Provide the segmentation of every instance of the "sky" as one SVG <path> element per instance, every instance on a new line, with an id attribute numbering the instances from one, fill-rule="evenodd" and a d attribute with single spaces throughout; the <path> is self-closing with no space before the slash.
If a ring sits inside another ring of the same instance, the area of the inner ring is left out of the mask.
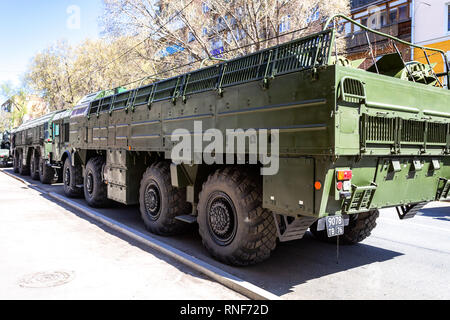
<path id="1" fill-rule="evenodd" d="M 1 42 L 0 49 L 0 84 L 4 82 L 10 82 L 17 87 L 33 56 L 40 51 L 62 39 L 66 40 L 72 45 L 77 44 L 88 38 L 95 39 L 99 37 L 100 28 L 98 22 L 102 12 L 102 0 L 0 0 L 0 38 Z"/>

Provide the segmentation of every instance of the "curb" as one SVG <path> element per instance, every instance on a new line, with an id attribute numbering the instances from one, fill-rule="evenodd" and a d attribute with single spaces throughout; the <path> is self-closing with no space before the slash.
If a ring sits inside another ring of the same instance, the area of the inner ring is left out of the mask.
<path id="1" fill-rule="evenodd" d="M 269 292 L 250 283 L 224 271 L 197 258 L 181 251 L 154 238 L 150 235 L 145 234 L 107 217 L 87 207 L 73 201 L 53 192 L 47 192 L 12 174 L 1 170 L 5 174 L 23 183 L 29 187 L 49 196 L 54 199 L 71 207 L 77 210 L 114 230 L 119 232 L 164 254 L 205 275 L 211 279 L 251 299 L 258 300 L 282 300 L 281 298 Z"/>

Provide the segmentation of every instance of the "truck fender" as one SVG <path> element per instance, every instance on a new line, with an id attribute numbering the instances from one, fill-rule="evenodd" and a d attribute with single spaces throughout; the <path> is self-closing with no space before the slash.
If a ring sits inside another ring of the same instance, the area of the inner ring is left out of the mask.
<path id="1" fill-rule="evenodd" d="M 62 167 L 64 167 L 65 159 L 68 158 L 73 166 L 72 156 L 70 152 L 69 151 L 65 151 L 62 155 L 61 159 Z"/>

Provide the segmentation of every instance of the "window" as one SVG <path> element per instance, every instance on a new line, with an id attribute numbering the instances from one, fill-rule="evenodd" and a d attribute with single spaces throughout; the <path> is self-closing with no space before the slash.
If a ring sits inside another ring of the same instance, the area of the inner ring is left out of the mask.
<path id="1" fill-rule="evenodd" d="M 208 3 L 203 2 L 202 5 L 202 12 L 205 13 L 209 12 L 210 10 L 210 9 L 207 4 Z"/>
<path id="2" fill-rule="evenodd" d="M 239 18 L 243 16 L 243 8 L 241 7 L 237 7 L 239 8 L 236 8 L 235 12 L 236 10 L 236 13 L 237 17 Z"/>
<path id="3" fill-rule="evenodd" d="M 48 140 L 49 136 L 49 127 L 47 121 L 44 125 L 44 139 L 47 140 Z M 24 141 L 23 142 L 24 144 Z"/>
<path id="4" fill-rule="evenodd" d="M 389 13 L 390 24 L 395 24 L 397 21 L 397 9 L 391 9 Z"/>
<path id="5" fill-rule="evenodd" d="M 361 19 L 361 24 L 367 27 L 368 22 L 368 18 L 365 18 Z"/>
<path id="6" fill-rule="evenodd" d="M 226 27 L 226 23 L 224 18 L 220 17 L 217 20 L 217 30 L 220 31 L 224 30 Z"/>
<path id="7" fill-rule="evenodd" d="M 236 37 L 236 41 L 239 41 L 238 35 L 236 31 L 229 31 L 227 34 L 227 43 L 230 44 L 234 42 L 235 41 L 234 37 Z"/>
<path id="8" fill-rule="evenodd" d="M 399 21 L 403 21 L 409 19 L 409 16 L 408 5 L 404 5 L 404 6 L 399 7 L 398 12 L 399 10 Z"/>
<path id="9" fill-rule="evenodd" d="M 352 31 L 352 24 L 350 23 L 346 23 L 344 28 L 345 30 L 345 34 L 347 35 L 351 33 Z"/>
<path id="10" fill-rule="evenodd" d="M 320 12 L 318 8 L 319 7 L 315 7 L 312 11 L 311 15 L 307 18 L 307 22 L 308 24 L 310 23 L 318 20 L 320 16 Z"/>
<path id="11" fill-rule="evenodd" d="M 290 15 L 289 15 L 282 17 L 281 22 L 279 26 L 279 33 L 282 33 L 290 30 Z"/>
<path id="12" fill-rule="evenodd" d="M 208 34 L 208 29 L 205 27 L 203 27 L 202 30 L 202 34 L 203 36 L 207 36 Z"/>
<path id="13" fill-rule="evenodd" d="M 447 31 L 450 32 L 450 4 L 448 4 L 447 7 Z"/>
<path id="14" fill-rule="evenodd" d="M 354 25 L 354 32 L 357 32 L 361 30 L 361 29 L 358 25 Z M 356 21 L 356 22 L 361 23 L 361 20 L 359 19 L 357 20 Z"/>
<path id="15" fill-rule="evenodd" d="M 386 12 L 382 13 L 380 17 L 380 21 L 381 27 L 383 27 L 387 25 L 388 25 L 388 21 Z"/>
<path id="16" fill-rule="evenodd" d="M 219 40 L 214 40 L 210 42 L 211 46 L 211 51 L 210 53 L 215 57 L 222 57 L 221 53 L 222 54 L 224 52 L 223 43 L 221 39 L 217 39 Z"/>
<path id="17" fill-rule="evenodd" d="M 246 37 L 246 33 L 244 29 L 237 29 L 237 32 L 239 40 L 245 39 Z"/>
<path id="18" fill-rule="evenodd" d="M 155 8 L 155 14 L 158 16 L 160 16 L 162 11 L 161 5 L 157 6 Z"/>
<path id="19" fill-rule="evenodd" d="M 186 41 L 191 42 L 196 40 L 196 39 L 193 33 L 191 32 L 189 32 L 188 35 L 188 40 Z"/>
<path id="20" fill-rule="evenodd" d="M 221 39 L 217 39 L 210 41 L 211 49 L 214 49 L 212 50 L 223 48 L 223 43 Z"/>
<path id="21" fill-rule="evenodd" d="M 58 124 L 54 124 L 53 127 L 54 125 L 54 137 L 59 137 L 60 134 L 59 129 L 60 128 Z"/>
<path id="22" fill-rule="evenodd" d="M 65 123 L 64 126 L 64 142 L 69 142 L 70 132 L 70 125 L 69 123 Z"/>

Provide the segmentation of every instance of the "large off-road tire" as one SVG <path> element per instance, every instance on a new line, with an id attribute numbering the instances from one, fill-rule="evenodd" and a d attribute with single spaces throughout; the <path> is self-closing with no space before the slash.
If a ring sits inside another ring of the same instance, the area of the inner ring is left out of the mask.
<path id="1" fill-rule="evenodd" d="M 83 188 L 77 186 L 83 184 L 82 171 L 81 166 L 77 165 L 73 167 L 69 158 L 68 157 L 65 161 L 63 169 L 61 175 L 63 179 L 63 186 L 65 195 L 72 198 L 81 197 L 83 194 Z"/>
<path id="2" fill-rule="evenodd" d="M 147 229 L 151 232 L 155 234 L 166 236 L 182 233 L 189 229 L 189 225 L 174 218 L 180 215 L 187 215 L 191 213 L 191 205 L 186 202 L 186 188 L 177 188 L 172 186 L 170 171 L 170 163 L 163 161 L 151 165 L 145 172 L 141 181 L 140 188 L 139 199 L 141 216 Z"/>
<path id="3" fill-rule="evenodd" d="M 350 220 L 349 225 L 344 228 L 344 235 L 340 237 L 345 245 L 352 245 L 358 243 L 362 241 L 371 235 L 371 231 L 377 226 L 376 221 L 379 216 L 379 210 L 373 210 L 373 211 L 361 213 L 354 215 L 350 215 Z M 317 222 L 311 226 L 310 230 L 313 235 L 318 239 L 322 241 L 332 243 L 336 243 L 336 237 L 328 238 L 326 230 L 317 231 Z"/>
<path id="4" fill-rule="evenodd" d="M 40 179 L 39 168 L 39 161 L 40 161 L 39 157 L 37 153 L 34 153 L 31 159 L 30 168 L 30 174 L 32 179 L 34 180 L 38 180 Z"/>
<path id="5" fill-rule="evenodd" d="M 20 175 L 24 176 L 29 175 L 29 168 L 28 166 L 23 164 L 23 153 L 20 153 L 19 158 L 19 171 Z"/>
<path id="6" fill-rule="evenodd" d="M 84 195 L 87 202 L 91 207 L 97 208 L 101 208 L 106 207 L 110 205 L 110 201 L 107 197 L 107 184 L 103 181 L 102 172 L 105 161 L 103 157 L 99 156 L 90 159 L 87 164 L 86 167 L 84 179 Z"/>
<path id="7" fill-rule="evenodd" d="M 204 184 L 199 196 L 198 211 L 198 217 L 199 231 L 204 245 L 213 257 L 227 264 L 238 266 L 245 266 L 261 262 L 269 258 L 276 245 L 277 235 L 275 221 L 272 212 L 262 207 L 262 182 L 258 176 L 250 173 L 239 167 L 227 167 L 218 170 L 210 176 Z"/>
<path id="8" fill-rule="evenodd" d="M 41 158 L 40 157 L 39 164 L 39 179 L 42 184 L 52 184 L 54 180 L 55 175 L 55 171 L 54 170 L 51 166 L 47 165 L 45 160 Z"/>
<path id="9" fill-rule="evenodd" d="M 19 173 L 19 157 L 16 153 L 13 158 L 13 169 L 14 173 Z"/>

